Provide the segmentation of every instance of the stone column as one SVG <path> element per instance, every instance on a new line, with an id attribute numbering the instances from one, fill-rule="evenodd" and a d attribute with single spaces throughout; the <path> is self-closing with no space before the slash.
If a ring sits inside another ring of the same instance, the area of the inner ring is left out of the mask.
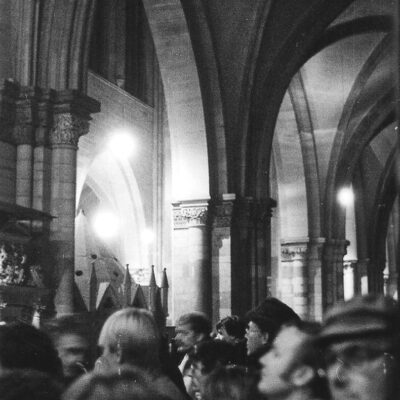
<path id="1" fill-rule="evenodd" d="M 233 292 L 241 294 L 233 298 L 234 303 L 233 308 L 236 313 L 241 315 L 248 310 L 257 305 L 269 294 L 268 285 L 268 278 L 271 274 L 270 245 L 270 226 L 271 210 L 277 203 L 272 199 L 254 199 L 250 197 L 246 197 L 235 200 L 234 215 L 232 226 L 234 233 L 232 248 Z"/>
<path id="2" fill-rule="evenodd" d="M 371 293 L 384 293 L 384 279 L 383 272 L 385 268 L 386 262 L 385 255 L 382 256 L 384 257 L 380 256 L 372 257 L 368 265 L 368 291 Z"/>
<path id="3" fill-rule="evenodd" d="M 334 304 L 338 301 L 343 300 L 343 258 L 346 253 L 346 249 L 349 243 L 346 239 L 328 239 L 324 245 L 323 256 L 323 306 L 326 308 Z"/>
<path id="4" fill-rule="evenodd" d="M 307 290 L 308 275 L 307 261 L 308 255 L 308 239 L 306 240 L 297 242 L 284 242 L 281 246 L 281 252 L 282 272 L 284 275 L 282 278 L 282 300 L 289 305 L 303 318 L 307 317 L 309 306 Z"/>
<path id="5" fill-rule="evenodd" d="M 48 212 L 50 211 L 50 197 L 51 161 L 51 151 L 49 147 L 49 133 L 52 126 L 52 102 L 54 94 L 51 90 L 42 90 L 38 97 L 37 112 L 37 122 L 35 134 L 35 146 L 33 154 L 33 184 L 32 207 L 36 209 Z"/>
<path id="6" fill-rule="evenodd" d="M 310 238 L 308 245 L 308 302 L 309 300 L 307 318 L 314 320 L 322 320 L 323 313 L 322 276 L 322 257 L 323 247 L 325 242 L 324 238 L 318 237 L 320 238 Z"/>
<path id="7" fill-rule="evenodd" d="M 235 197 L 235 194 L 223 194 L 221 199 L 211 201 L 210 206 L 211 232 L 211 253 L 212 275 L 212 312 L 213 322 L 215 323 L 220 319 L 233 313 L 232 308 L 232 280 L 231 257 L 231 223 Z"/>
<path id="8" fill-rule="evenodd" d="M 1 199 L 14 204 L 16 196 L 15 193 L 16 169 L 15 165 L 16 155 L 16 149 L 12 138 L 15 124 L 15 120 L 16 100 L 18 96 L 19 89 L 17 85 L 10 80 L 6 80 L 1 86 L 0 93 L 0 169 L 2 172 L 0 175 L 0 195 Z"/>
<path id="9" fill-rule="evenodd" d="M 55 300 L 57 315 L 73 312 L 74 266 L 74 233 L 75 211 L 76 181 L 76 156 L 79 137 L 87 133 L 89 128 L 90 113 L 99 111 L 99 106 L 97 102 L 72 90 L 56 92 L 54 103 L 54 112 L 53 127 L 50 133 L 50 143 L 52 151 L 51 164 L 51 188 L 50 213 L 55 217 L 51 223 L 50 230 L 50 243 L 55 269 L 55 282 L 57 289 Z"/>
<path id="10" fill-rule="evenodd" d="M 172 283 L 171 288 L 173 301 L 173 319 L 184 313 L 195 310 L 204 312 L 210 316 L 211 310 L 210 304 L 211 300 L 210 287 L 211 271 L 210 264 L 209 231 L 207 226 L 208 210 L 208 200 L 192 200 L 178 202 L 173 204 L 173 219 L 174 223 L 173 242 L 173 260 Z"/>
<path id="11" fill-rule="evenodd" d="M 367 286 L 368 278 L 368 269 L 369 259 L 362 259 L 353 264 L 354 282 L 354 293 L 357 294 L 363 294 L 367 293 L 368 284 Z M 364 281 L 365 283 L 362 282 Z"/>
<path id="12" fill-rule="evenodd" d="M 32 207 L 32 177 L 34 133 L 35 96 L 36 94 L 34 88 L 28 87 L 21 87 L 19 91 L 19 95 L 16 101 L 16 114 L 15 123 L 12 136 L 13 140 L 16 145 L 16 203 L 21 206 Z"/>

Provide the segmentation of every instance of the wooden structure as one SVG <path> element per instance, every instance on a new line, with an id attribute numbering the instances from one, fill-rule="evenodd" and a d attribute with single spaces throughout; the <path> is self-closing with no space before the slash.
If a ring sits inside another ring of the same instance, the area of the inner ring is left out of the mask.
<path id="1" fill-rule="evenodd" d="M 49 214 L 29 208 L 0 201 L 0 321 L 21 320 L 28 322 L 32 322 L 36 325 L 40 324 L 40 315 L 49 305 L 51 292 L 46 286 L 48 278 L 41 264 L 40 247 L 45 238 L 41 228 L 44 222 L 52 218 Z"/>

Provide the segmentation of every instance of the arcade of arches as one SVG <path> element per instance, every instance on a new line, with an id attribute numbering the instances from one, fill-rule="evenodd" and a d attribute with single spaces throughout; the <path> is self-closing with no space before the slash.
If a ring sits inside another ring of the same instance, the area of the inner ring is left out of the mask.
<path id="1" fill-rule="evenodd" d="M 300 315 L 319 319 L 326 306 L 360 292 L 385 292 L 397 297 L 400 215 L 398 168 L 398 88 L 399 54 L 397 1 L 385 0 L 0 0 L 0 77 L 2 84 L 0 102 L 0 201 L 45 212 L 54 218 L 34 225 L 42 236 L 41 262 L 54 295 L 55 310 L 60 314 L 74 311 L 76 290 L 88 280 L 94 258 L 98 282 L 109 282 L 117 300 L 126 264 L 135 283 L 147 283 L 149 267 L 154 264 L 157 281 L 166 267 L 169 283 L 169 324 L 181 314 L 194 309 L 207 312 L 215 320 L 229 314 L 241 314 L 271 294 L 290 304 Z M 117 232 L 105 239 L 96 236 L 91 225 L 99 209 L 111 212 L 119 223 Z M 132 154 L 110 150 L 109 143 L 120 128 L 134 138 L 135 148 Z M 338 193 L 347 188 L 347 202 L 338 202 Z"/>

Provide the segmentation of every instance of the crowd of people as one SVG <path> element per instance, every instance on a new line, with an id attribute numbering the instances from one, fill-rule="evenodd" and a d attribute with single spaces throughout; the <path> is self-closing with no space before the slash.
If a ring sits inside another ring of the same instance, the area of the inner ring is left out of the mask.
<path id="1" fill-rule="evenodd" d="M 17 321 L 0 326 L 0 398 L 4 400 L 206 400 L 400 400 L 400 320 L 398 303 L 391 298 L 381 295 L 366 295 L 338 304 L 326 312 L 322 323 L 302 320 L 290 307 L 275 298 L 268 298 L 241 318 L 234 316 L 224 317 L 214 328 L 206 315 L 199 312 L 193 312 L 180 316 L 176 322 L 175 336 L 169 341 L 160 330 L 150 311 L 132 307 L 122 309 L 112 314 L 104 323 L 96 340 L 97 347 L 93 346 L 94 333 L 84 317 L 75 315 L 65 316 L 49 321 L 40 329 Z"/>

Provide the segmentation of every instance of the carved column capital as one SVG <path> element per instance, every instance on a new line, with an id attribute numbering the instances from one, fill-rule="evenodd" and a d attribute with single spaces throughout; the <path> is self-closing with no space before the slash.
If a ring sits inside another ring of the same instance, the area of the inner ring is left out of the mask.
<path id="1" fill-rule="evenodd" d="M 283 262 L 287 261 L 291 261 L 295 259 L 303 259 L 307 256 L 309 247 L 309 243 L 308 239 L 304 239 L 304 241 L 285 242 L 281 243 L 281 257 Z"/>
<path id="2" fill-rule="evenodd" d="M 272 210 L 276 205 L 276 201 L 271 198 L 255 199 L 252 197 L 242 197 L 235 200 L 235 212 L 238 217 L 238 222 L 240 225 L 255 226 L 269 224 L 272 214 Z"/>
<path id="3" fill-rule="evenodd" d="M 231 227 L 232 216 L 234 207 L 234 203 L 236 196 L 233 194 L 224 194 L 221 198 L 214 200 L 210 201 L 210 215 L 212 219 L 212 224 L 213 228 L 227 228 Z"/>
<path id="4" fill-rule="evenodd" d="M 194 226 L 202 226 L 206 225 L 208 216 L 208 200 L 200 200 L 198 201 L 185 201 L 173 203 L 173 215 L 174 229 L 183 229 L 188 228 Z"/>
<path id="5" fill-rule="evenodd" d="M 100 106 L 98 102 L 73 90 L 66 90 L 55 93 L 53 109 L 54 113 L 53 120 L 53 127 L 50 133 L 50 143 L 52 147 L 65 145 L 77 147 L 80 136 L 88 133 L 89 129 L 90 114 L 100 111 Z"/>
<path id="6" fill-rule="evenodd" d="M 14 126 L 15 120 L 15 110 L 16 106 L 15 102 L 18 97 L 19 88 L 17 84 L 10 80 L 5 80 L 0 91 L 0 141 L 12 143 L 12 134 Z"/>
<path id="7" fill-rule="evenodd" d="M 53 127 L 50 134 L 50 142 L 51 146 L 68 145 L 75 147 L 77 147 L 80 136 L 81 136 L 87 133 L 89 129 L 89 120 L 84 118 L 67 113 L 62 113 L 60 114 L 55 114 L 54 118 Z"/>
<path id="8" fill-rule="evenodd" d="M 36 121 L 36 107 L 38 91 L 33 87 L 26 87 L 18 86 L 18 94 L 15 100 L 15 115 L 14 126 L 12 132 L 12 140 L 17 146 L 26 144 L 30 145 L 34 145 L 34 128 Z"/>
<path id="9" fill-rule="evenodd" d="M 45 146 L 49 145 L 49 139 L 50 129 L 52 128 L 53 120 L 53 114 L 52 116 L 53 109 L 54 91 L 49 89 L 43 89 L 40 94 L 38 99 L 37 110 L 37 123 L 35 135 L 35 140 L 36 146 Z"/>

